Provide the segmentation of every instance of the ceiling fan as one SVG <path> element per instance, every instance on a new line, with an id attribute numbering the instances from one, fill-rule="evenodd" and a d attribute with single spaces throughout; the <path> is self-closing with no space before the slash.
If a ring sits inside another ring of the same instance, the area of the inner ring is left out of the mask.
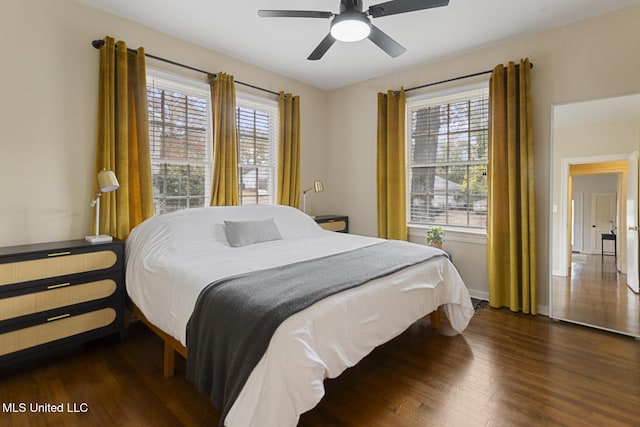
<path id="1" fill-rule="evenodd" d="M 275 10 L 259 10 L 258 15 L 262 17 L 332 18 L 330 32 L 307 58 L 309 60 L 319 60 L 337 40 L 349 42 L 354 42 L 367 38 L 392 57 L 396 57 L 405 52 L 405 48 L 377 27 L 372 24 L 369 17 L 376 18 L 449 5 L 449 0 L 401 0 L 389 1 L 370 6 L 365 12 L 361 0 L 340 0 L 340 13 L 336 14 L 328 11 Z"/>

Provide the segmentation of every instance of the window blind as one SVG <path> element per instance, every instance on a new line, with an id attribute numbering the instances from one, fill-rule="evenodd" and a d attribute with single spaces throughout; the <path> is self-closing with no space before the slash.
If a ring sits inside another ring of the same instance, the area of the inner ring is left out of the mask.
<path id="1" fill-rule="evenodd" d="M 149 116 L 150 148 L 152 167 L 153 186 L 155 213 L 159 214 L 186 208 L 205 206 L 208 200 L 211 165 L 209 98 L 208 92 L 202 88 L 190 86 L 156 76 L 148 76 L 147 89 Z"/>
<path id="2" fill-rule="evenodd" d="M 409 222 L 416 224 L 434 224 L 484 228 L 486 224 L 486 204 L 487 190 L 486 186 L 488 127 L 488 88 L 483 88 L 431 99 L 427 99 L 410 102 L 407 109 L 409 155 Z"/>
<path id="3" fill-rule="evenodd" d="M 275 105 L 266 102 L 262 103 L 253 102 L 239 97 L 237 104 L 237 121 L 238 133 L 240 200 L 241 204 L 275 204 L 276 188 L 275 182 L 277 161 L 277 109 Z"/>

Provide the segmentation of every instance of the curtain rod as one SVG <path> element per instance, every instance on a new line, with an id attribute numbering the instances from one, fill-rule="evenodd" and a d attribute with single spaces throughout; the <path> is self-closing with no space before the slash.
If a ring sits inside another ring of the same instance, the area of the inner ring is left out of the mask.
<path id="1" fill-rule="evenodd" d="M 187 69 L 205 74 L 210 75 L 216 76 L 217 74 L 203 70 L 171 60 L 153 55 L 145 52 L 145 56 L 150 58 L 171 64 L 180 67 Z M 247 83 L 236 80 L 235 79 L 235 83 L 249 87 L 258 90 L 272 94 L 279 97 L 279 93 Z M 105 40 L 92 40 L 92 46 L 97 49 L 101 47 L 105 44 Z M 128 52 L 137 53 L 137 50 L 129 48 L 127 48 Z"/>
<path id="2" fill-rule="evenodd" d="M 454 81 L 475 77 L 480 75 L 492 73 L 494 69 L 488 70 L 462 76 L 452 78 L 436 82 L 426 84 L 418 86 L 405 89 L 405 93 L 410 91 L 424 88 Z M 530 69 L 534 68 L 533 67 L 533 63 L 530 63 Z M 514 66 L 519 67 L 519 63 Z"/>

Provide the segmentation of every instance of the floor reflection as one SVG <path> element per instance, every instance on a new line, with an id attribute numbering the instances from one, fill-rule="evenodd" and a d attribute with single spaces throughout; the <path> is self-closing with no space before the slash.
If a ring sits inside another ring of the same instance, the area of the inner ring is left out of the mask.
<path id="1" fill-rule="evenodd" d="M 629 335 L 640 337 L 640 295 L 634 293 L 626 284 L 626 274 L 619 273 L 616 269 L 615 258 L 610 256 L 580 254 L 572 259 L 571 270 L 571 277 L 553 276 L 553 317 L 594 326 L 623 333 Z"/>

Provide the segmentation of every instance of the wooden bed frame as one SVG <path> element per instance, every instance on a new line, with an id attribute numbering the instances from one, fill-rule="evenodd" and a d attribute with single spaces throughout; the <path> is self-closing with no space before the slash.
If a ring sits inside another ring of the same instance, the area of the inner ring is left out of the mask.
<path id="1" fill-rule="evenodd" d="M 177 352 L 186 359 L 187 357 L 187 348 L 183 346 L 180 342 L 154 325 L 149 321 L 135 304 L 131 303 L 131 310 L 133 318 L 137 318 L 141 321 L 162 339 L 164 343 L 164 352 L 163 375 L 166 378 L 172 377 L 175 372 L 175 352 Z"/>
<path id="2" fill-rule="evenodd" d="M 154 325 L 149 321 L 135 304 L 130 303 L 132 316 L 140 320 L 164 341 L 164 352 L 163 375 L 165 378 L 169 378 L 173 376 L 175 372 L 175 354 L 176 352 L 186 359 L 187 359 L 187 348 L 184 346 L 177 340 Z M 432 328 L 439 329 L 440 325 L 440 308 L 438 308 L 429 314 Z M 130 316 L 129 321 L 132 320 Z"/>

